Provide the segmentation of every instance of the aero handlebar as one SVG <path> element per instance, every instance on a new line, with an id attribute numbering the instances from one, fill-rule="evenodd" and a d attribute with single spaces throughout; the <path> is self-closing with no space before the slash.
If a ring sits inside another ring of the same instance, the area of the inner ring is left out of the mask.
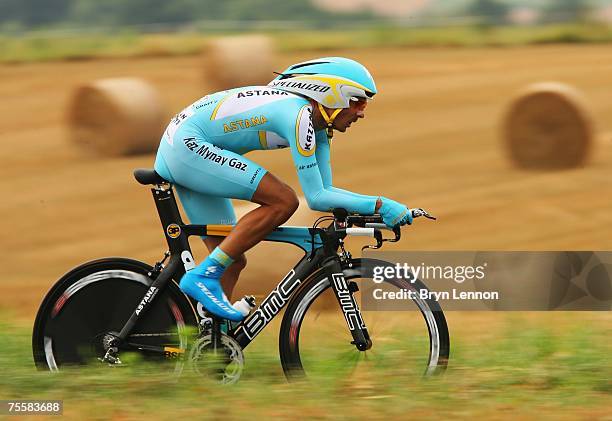
<path id="1" fill-rule="evenodd" d="M 334 223 L 336 230 L 345 231 L 346 235 L 355 236 L 363 236 L 376 238 L 377 243 L 375 246 L 371 245 L 364 246 L 363 249 L 368 248 L 379 249 L 384 242 L 396 242 L 400 240 L 401 236 L 401 228 L 399 225 L 392 228 L 383 223 L 382 216 L 378 214 L 372 215 L 351 215 L 344 209 L 333 209 L 334 219 Z M 410 210 L 412 214 L 413 219 L 420 217 L 424 217 L 433 220 L 437 219 L 422 208 L 414 208 Z M 383 238 L 380 230 L 390 230 L 394 232 L 395 238 Z"/>

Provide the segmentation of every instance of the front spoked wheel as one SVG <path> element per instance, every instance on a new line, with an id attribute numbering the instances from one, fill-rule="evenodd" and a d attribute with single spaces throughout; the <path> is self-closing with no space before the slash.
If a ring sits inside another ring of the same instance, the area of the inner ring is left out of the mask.
<path id="1" fill-rule="evenodd" d="M 362 316 L 373 344 L 368 351 L 359 351 L 351 344 L 352 338 L 328 277 L 324 272 L 318 272 L 306 281 L 289 304 L 282 323 L 279 342 L 282 365 L 287 378 L 303 377 L 332 376 L 336 377 L 353 376 L 358 378 L 375 375 L 390 377 L 418 377 L 423 374 L 432 375 L 444 371 L 447 365 L 450 349 L 448 327 L 443 313 L 437 301 L 416 299 L 403 302 L 402 311 L 385 311 L 360 304 Z M 391 263 L 370 259 L 353 259 L 350 265 L 343 266 L 344 277 L 348 282 L 355 282 L 361 291 L 353 293 L 357 302 L 364 304 L 365 296 L 377 285 L 372 282 L 372 267 L 377 266 L 392 266 Z M 385 291 L 416 290 L 427 289 L 423 282 L 417 281 L 412 283 L 404 279 L 388 279 L 384 287 Z"/>
<path id="2" fill-rule="evenodd" d="M 144 263 L 128 259 L 114 258 L 90 262 L 73 270 L 60 279 L 44 299 L 37 315 L 32 338 L 34 359 L 38 368 L 54 371 L 70 365 L 97 364 L 108 364 L 109 360 L 104 358 L 108 350 L 112 335 L 119 332 L 144 297 L 153 282 L 149 275 L 153 269 Z M 163 290 L 158 292 L 148 311 L 136 325 L 124 343 L 120 345 L 114 365 L 133 364 L 142 361 L 163 365 L 166 370 L 177 373 L 182 369 L 190 326 L 197 326 L 194 308 L 171 280 Z"/>

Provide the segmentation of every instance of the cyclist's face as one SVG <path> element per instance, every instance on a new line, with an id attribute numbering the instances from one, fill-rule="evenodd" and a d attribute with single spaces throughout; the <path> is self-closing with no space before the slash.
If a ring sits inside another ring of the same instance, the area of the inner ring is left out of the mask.
<path id="1" fill-rule="evenodd" d="M 345 132 L 348 127 L 359 119 L 365 117 L 365 109 L 367 105 L 367 99 L 361 98 L 355 101 L 353 99 L 349 102 L 351 107 L 343 109 L 336 117 L 333 124 L 335 129 L 341 132 Z"/>

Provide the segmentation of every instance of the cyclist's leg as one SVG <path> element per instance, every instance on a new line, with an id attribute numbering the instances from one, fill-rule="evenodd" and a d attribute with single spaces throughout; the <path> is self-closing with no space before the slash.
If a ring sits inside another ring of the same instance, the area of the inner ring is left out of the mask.
<path id="1" fill-rule="evenodd" d="M 158 161 L 163 162 L 164 168 L 172 177 L 172 181 L 192 191 L 215 197 L 247 200 L 261 205 L 240 219 L 233 230 L 221 243 L 219 247 L 231 258 L 235 259 L 260 241 L 275 228 L 288 220 L 298 207 L 299 201 L 293 189 L 257 164 L 245 157 L 224 149 L 218 148 L 207 142 L 190 135 L 189 140 L 196 139 L 198 150 L 206 150 L 206 155 L 198 154 L 195 150 L 188 150 L 179 139 L 183 137 L 179 131 L 175 137 L 174 146 L 178 151 L 163 157 L 158 152 Z M 156 171 L 159 164 L 156 160 Z"/>
<path id="2" fill-rule="evenodd" d="M 211 237 L 204 238 L 204 242 L 211 253 L 218 247 L 234 260 L 224 271 L 221 278 L 222 289 L 231 302 L 232 294 L 241 272 L 245 267 L 247 262 L 244 252 L 260 241 L 271 231 L 290 217 L 297 207 L 298 202 L 294 192 L 284 183 L 268 173 L 263 178 L 253 196 L 252 201 L 263 206 L 250 212 L 240 220 L 227 238 Z M 177 185 L 177 191 L 191 223 L 198 224 L 236 224 L 236 219 L 230 199 L 205 195 Z M 287 197 L 278 194 L 283 192 Z"/>
<path id="3" fill-rule="evenodd" d="M 261 205 L 242 217 L 231 232 L 219 245 L 229 256 L 236 256 L 242 254 L 266 237 L 272 230 L 288 220 L 297 209 L 299 201 L 293 189 L 272 174 L 267 172 L 258 185 L 250 201 Z"/>
<path id="4" fill-rule="evenodd" d="M 233 292 L 241 272 L 247 266 L 247 260 L 245 254 L 240 254 L 234 261 L 225 271 L 222 276 L 221 281 L 223 290 L 231 301 L 234 299 Z M 204 241 L 210 253 L 217 247 L 218 247 L 223 240 L 223 238 L 213 237 L 206 237 Z"/>
<path id="5" fill-rule="evenodd" d="M 183 186 L 190 190 L 208 195 L 254 201 L 262 206 L 244 216 L 236 225 L 235 229 L 215 248 L 204 262 L 186 274 L 181 281 L 181 287 L 185 292 L 204 304 L 207 309 L 218 316 L 238 321 L 244 317 L 233 308 L 223 292 L 219 281 L 225 270 L 238 257 L 262 239 L 276 227 L 286 221 L 297 208 L 299 203 L 292 189 L 257 164 L 242 156 L 230 151 L 219 148 L 187 132 L 189 144 L 197 143 L 196 148 L 188 149 L 179 139 L 183 137 L 182 133 L 177 133 L 171 152 L 165 145 L 166 152 L 162 152 L 161 145 L 158 160 L 163 161 L 165 168 L 175 183 Z M 159 164 L 156 160 L 156 171 Z"/>
<path id="6" fill-rule="evenodd" d="M 236 223 L 236 216 L 230 199 L 212 196 L 190 190 L 180 185 L 176 185 L 176 190 L 187 215 L 191 223 L 205 225 L 209 224 L 232 225 Z M 233 290 L 237 282 L 240 273 L 246 265 L 246 258 L 243 253 L 235 258 L 233 263 L 226 269 L 221 278 L 222 289 L 231 300 Z M 210 253 L 220 244 L 223 238 L 215 237 L 204 237 L 202 238 Z"/>

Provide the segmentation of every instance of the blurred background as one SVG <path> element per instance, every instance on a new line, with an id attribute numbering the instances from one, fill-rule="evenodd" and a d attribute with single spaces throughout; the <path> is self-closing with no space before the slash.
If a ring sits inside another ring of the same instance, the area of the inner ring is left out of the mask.
<path id="1" fill-rule="evenodd" d="M 5 333 L 25 338 L 44 294 L 62 274 L 83 261 L 106 256 L 129 256 L 152 264 L 161 257 L 166 247 L 149 189 L 134 182 L 132 170 L 153 165 L 155 147 L 166 123 L 176 112 L 208 93 L 247 83 L 265 84 L 289 64 L 322 56 L 343 55 L 366 64 L 380 89 L 360 124 L 333 139 L 334 184 L 358 192 L 387 196 L 413 207 L 424 207 L 440 218 L 434 223 L 419 221 L 407 230 L 395 250 L 608 250 L 612 249 L 612 0 L 311 0 L 175 0 L 170 2 L 158 0 L 0 0 L 0 125 L 3 192 L 0 215 L 5 227 L 0 236 L 0 312 Z M 595 358 L 605 369 L 580 394 L 593 401 L 594 410 L 575 404 L 576 416 L 591 418 L 604 415 L 610 391 L 609 312 L 591 313 L 505 315 L 497 313 L 452 313 L 448 315 L 452 338 L 465 345 L 463 354 L 508 339 L 508 325 L 544 330 L 553 344 L 572 342 L 566 335 L 588 325 L 596 333 L 590 338 L 604 348 Z M 301 253 L 281 245 L 265 244 L 248 253 L 249 265 L 239 283 L 237 293 L 255 292 L 260 298 L 291 268 Z M 301 194 L 288 151 L 253 152 L 248 156 L 290 184 Z M 580 353 L 585 343 L 540 353 L 535 345 L 536 372 L 566 363 L 536 358 Z M 289 224 L 309 226 L 317 215 L 303 204 Z M 206 256 L 199 239 L 191 241 L 197 262 Z M 236 202 L 238 214 L 245 214 L 250 204 Z M 570 393 L 553 385 L 552 397 Z M 564 332 L 547 330 L 559 323 L 568 328 Z M 15 345 L 28 365 L 28 352 Z M 229 67 L 243 70 L 239 74 L 226 74 Z M 355 255 L 363 242 L 354 242 Z"/>

